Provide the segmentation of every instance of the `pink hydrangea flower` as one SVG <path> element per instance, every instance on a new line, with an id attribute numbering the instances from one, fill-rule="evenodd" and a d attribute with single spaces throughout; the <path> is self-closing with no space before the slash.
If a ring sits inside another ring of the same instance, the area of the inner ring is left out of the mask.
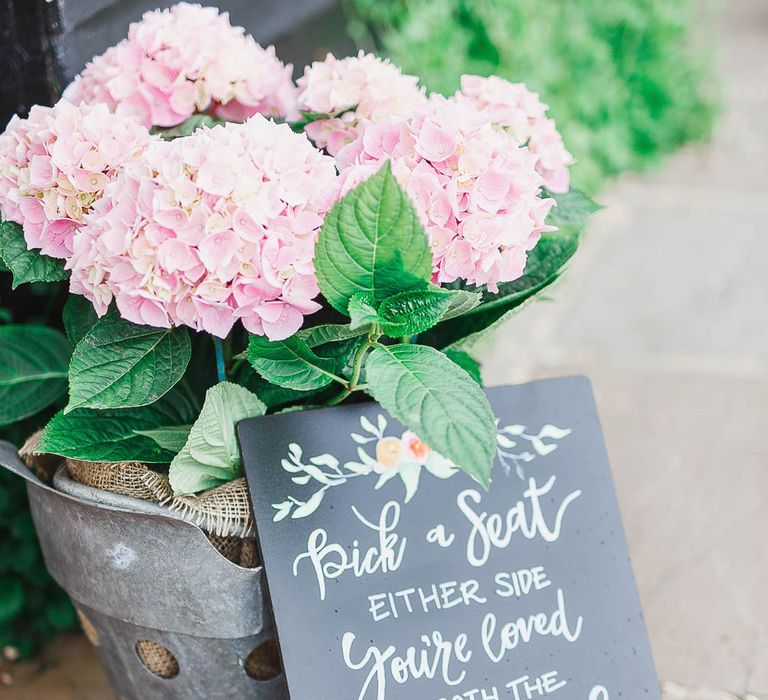
<path id="1" fill-rule="evenodd" d="M 514 280 L 523 274 L 529 250 L 535 246 L 542 232 L 552 229 L 544 222 L 555 200 L 540 197 L 544 177 L 536 170 L 537 156 L 504 133 L 493 128 L 483 113 L 467 101 L 456 101 L 433 95 L 430 102 L 409 119 L 387 119 L 368 124 L 358 139 L 348 147 L 346 155 L 355 159 L 341 171 L 343 194 L 379 169 L 383 161 L 390 159 L 393 173 L 413 201 L 429 236 L 433 254 L 434 278 L 437 283 L 448 283 L 460 278 L 496 292 L 498 283 Z"/>
<path id="2" fill-rule="evenodd" d="M 183 2 L 168 9 L 147 12 L 141 21 L 130 26 L 128 37 L 93 60 L 65 91 L 64 96 L 72 101 L 103 102 L 117 113 L 130 115 L 144 125 L 168 127 L 177 125 L 195 113 L 207 112 L 231 121 L 242 121 L 255 113 L 297 120 L 296 89 L 292 81 L 292 66 L 279 62 L 273 47 L 263 48 L 242 28 L 231 26 L 228 13 L 219 13 L 217 9 Z"/>
<path id="3" fill-rule="evenodd" d="M 67 266 L 72 272 L 71 291 L 88 296 L 101 316 L 114 298 L 122 316 L 136 323 L 162 327 L 184 325 L 224 338 L 239 318 L 249 331 L 275 340 L 287 338 L 302 326 L 304 316 L 321 308 L 314 299 L 319 292 L 313 264 L 315 243 L 322 220 L 338 196 L 338 181 L 333 159 L 314 148 L 307 138 L 258 115 L 243 124 L 230 123 L 170 141 L 155 141 L 125 169 L 74 240 L 74 253 Z"/>
<path id="4" fill-rule="evenodd" d="M 537 168 L 544 178 L 546 187 L 554 193 L 568 192 L 570 182 L 569 167 L 575 163 L 574 158 L 566 148 L 553 120 L 547 117 L 548 105 L 542 102 L 537 94 L 529 91 L 523 83 L 512 83 L 496 76 L 486 77 L 464 75 L 461 79 L 461 88 L 454 99 L 471 101 L 497 128 L 503 129 L 521 144 L 527 145 L 530 150 L 538 156 Z"/>
<path id="5" fill-rule="evenodd" d="M 147 130 L 134 122 L 113 116 L 105 105 L 74 105 L 62 99 L 53 108 L 34 106 L 27 119 L 13 118 L 0 139 L 0 216 L 22 225 L 28 247 L 41 250 L 45 255 L 65 259 L 72 251 L 72 238 L 84 217 L 102 196 L 105 188 L 126 162 L 147 146 L 151 139 Z"/>
<path id="6" fill-rule="evenodd" d="M 340 116 L 314 121 L 306 127 L 306 131 L 318 147 L 324 148 L 335 157 L 346 145 L 354 140 L 366 123 L 388 117 L 409 116 L 417 106 L 426 102 L 425 90 L 418 87 L 418 78 L 404 74 L 390 62 L 361 51 L 358 56 L 338 59 L 329 53 L 324 61 L 316 62 L 306 68 L 303 77 L 297 81 L 299 106 L 303 111 Z"/>

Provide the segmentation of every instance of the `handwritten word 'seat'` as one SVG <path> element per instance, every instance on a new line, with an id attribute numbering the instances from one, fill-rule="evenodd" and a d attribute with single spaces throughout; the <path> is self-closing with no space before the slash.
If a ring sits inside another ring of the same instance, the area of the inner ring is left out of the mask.
<path id="1" fill-rule="evenodd" d="M 555 485 L 556 476 L 552 476 L 544 485 L 539 486 L 533 477 L 529 479 L 529 486 L 523 494 L 523 498 L 504 514 L 498 513 L 478 512 L 476 508 L 482 501 L 482 496 L 477 490 L 469 489 L 463 491 L 456 497 L 459 509 L 472 526 L 468 540 L 466 554 L 468 563 L 476 568 L 486 565 L 493 548 L 503 549 L 509 546 L 515 533 L 520 533 L 524 538 L 532 540 L 538 537 L 551 544 L 559 539 L 564 515 L 570 504 L 582 494 L 581 490 L 575 490 L 564 497 L 557 509 L 550 523 L 542 507 L 541 498 L 549 494 Z"/>

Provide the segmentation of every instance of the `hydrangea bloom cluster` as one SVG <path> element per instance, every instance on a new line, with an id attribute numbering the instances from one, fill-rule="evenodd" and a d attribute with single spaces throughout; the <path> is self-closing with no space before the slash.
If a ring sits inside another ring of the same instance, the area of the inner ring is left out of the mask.
<path id="1" fill-rule="evenodd" d="M 65 91 L 64 96 L 74 102 L 102 102 L 118 113 L 130 115 L 144 125 L 167 127 L 178 125 L 196 112 L 207 112 L 226 120 L 241 121 L 256 113 L 292 119 L 298 118 L 295 87 L 292 81 L 292 67 L 279 61 L 272 46 L 265 49 L 241 28 L 231 26 L 228 13 L 187 3 L 180 3 L 167 10 L 158 10 L 146 13 L 141 21 L 131 25 L 128 37 L 93 60 Z"/>
<path id="2" fill-rule="evenodd" d="M 505 130 L 519 143 L 525 145 L 539 157 L 537 168 L 544 178 L 545 185 L 550 191 L 558 193 L 567 192 L 569 188 L 569 167 L 576 161 L 565 147 L 554 121 L 546 116 L 548 105 L 542 102 L 537 94 L 529 91 L 524 83 L 512 83 L 496 76 L 486 77 L 464 75 L 461 79 L 461 88 L 454 98 L 471 101 L 496 127 Z"/>
<path id="3" fill-rule="evenodd" d="M 537 156 L 491 125 L 484 114 L 470 103 L 433 96 L 427 105 L 408 120 L 389 119 L 369 124 L 349 150 L 354 149 L 354 161 L 341 171 L 343 194 L 374 173 L 387 158 L 391 161 L 393 173 L 412 199 L 424 223 L 432 246 L 435 281 L 444 284 L 460 278 L 496 291 L 498 283 L 513 280 L 523 274 L 528 251 L 535 246 L 542 232 L 551 229 L 544 222 L 555 200 L 540 198 L 543 176 L 536 170 Z"/>
<path id="4" fill-rule="evenodd" d="M 27 119 L 13 118 L 7 129 L 0 137 L 0 213 L 3 219 L 14 221 L 22 225 L 28 247 L 41 250 L 45 255 L 65 259 L 72 251 L 72 241 L 75 231 L 82 225 L 84 217 L 101 197 L 107 184 L 115 178 L 125 162 L 143 150 L 151 139 L 147 130 L 135 122 L 114 117 L 105 105 L 74 105 L 62 99 L 53 108 L 34 106 Z"/>
<path id="5" fill-rule="evenodd" d="M 338 185 L 334 161 L 313 147 L 307 138 L 258 115 L 243 124 L 229 124 L 201 130 L 186 138 L 154 142 L 134 161 L 127 165 L 103 202 L 77 236 L 68 268 L 72 270 L 72 291 L 86 295 L 102 315 L 113 297 L 122 316 L 133 322 L 160 327 L 184 325 L 224 338 L 239 318 L 249 331 L 275 340 L 287 338 L 302 326 L 303 316 L 321 308 L 313 299 L 319 292 L 313 265 L 315 241 L 323 218 L 337 197 Z"/>
<path id="6" fill-rule="evenodd" d="M 418 78 L 404 74 L 390 62 L 361 51 L 358 56 L 338 59 L 330 53 L 324 61 L 316 62 L 305 69 L 305 73 L 297 82 L 299 89 L 299 106 L 303 111 L 337 116 L 312 122 L 305 130 L 318 147 L 325 148 L 333 156 L 339 155 L 343 148 L 356 138 L 365 124 L 387 117 L 406 117 L 411 115 L 416 107 L 426 101 L 424 89 L 418 87 Z"/>

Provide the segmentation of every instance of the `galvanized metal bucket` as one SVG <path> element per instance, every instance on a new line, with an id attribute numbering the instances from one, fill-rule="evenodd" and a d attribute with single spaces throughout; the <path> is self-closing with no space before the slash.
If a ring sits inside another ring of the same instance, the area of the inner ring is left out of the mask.
<path id="1" fill-rule="evenodd" d="M 162 507 L 75 484 L 59 473 L 55 489 L 36 478 L 21 460 L 12 445 L 0 441 L 0 464 L 26 480 L 31 508 L 47 568 L 77 606 L 87 636 L 94 645 L 119 700 L 233 699 L 286 700 L 287 694 L 283 675 L 265 679 L 258 662 L 261 651 L 273 644 L 273 623 L 264 591 L 262 570 L 241 568 L 217 552 L 201 529 L 182 520 Z"/>

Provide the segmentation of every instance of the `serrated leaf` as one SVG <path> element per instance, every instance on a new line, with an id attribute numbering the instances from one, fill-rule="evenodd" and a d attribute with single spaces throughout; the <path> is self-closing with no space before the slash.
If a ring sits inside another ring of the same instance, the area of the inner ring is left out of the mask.
<path id="1" fill-rule="evenodd" d="M 335 360 L 318 356 L 300 337 L 294 336 L 282 341 L 270 341 L 262 336 L 250 335 L 248 351 L 248 360 L 261 376 L 273 383 L 286 388 L 305 391 L 324 387 L 334 381 L 337 368 Z"/>
<path id="2" fill-rule="evenodd" d="M 567 229 L 545 235 L 529 254 L 524 276 L 514 281 L 499 285 L 499 292 L 495 294 L 484 291 L 482 303 L 460 316 L 443 321 L 419 338 L 421 342 L 438 347 L 467 350 L 513 315 L 524 303 L 539 294 L 557 280 L 567 263 L 578 249 L 580 230 Z"/>
<path id="3" fill-rule="evenodd" d="M 550 212 L 546 223 L 559 227 L 564 226 L 574 226 L 581 227 L 585 225 L 592 214 L 601 209 L 602 206 L 593 201 L 590 197 L 580 190 L 572 188 L 568 192 L 558 194 L 546 193 L 546 195 L 555 199 L 557 204 Z"/>
<path id="4" fill-rule="evenodd" d="M 133 430 L 136 434 L 148 437 L 155 441 L 159 447 L 175 454 L 181 451 L 187 440 L 192 427 L 191 425 L 180 425 L 144 430 Z"/>
<path id="5" fill-rule="evenodd" d="M 391 296 L 383 301 L 378 310 L 378 314 L 380 327 L 385 334 L 396 337 L 414 335 L 427 330 L 432 327 L 443 317 L 450 307 L 454 295 L 461 296 L 460 292 L 456 293 L 450 290 L 444 290 L 431 284 L 422 289 L 407 291 Z"/>
<path id="6" fill-rule="evenodd" d="M 78 343 L 98 321 L 98 317 L 94 308 L 90 301 L 84 297 L 79 295 L 71 294 L 67 299 L 63 309 L 62 318 L 63 323 L 68 340 L 74 347 Z"/>
<path id="7" fill-rule="evenodd" d="M 373 396 L 390 414 L 414 432 L 434 450 L 457 465 L 484 486 L 488 485 L 495 455 L 495 419 L 487 398 L 482 390 L 469 374 L 438 350 L 420 345 L 401 344 L 392 346 L 379 346 L 372 351 L 366 362 L 366 378 Z"/>
<path id="8" fill-rule="evenodd" d="M 190 425 L 197 416 L 197 409 L 187 392 L 175 388 L 158 401 L 148 406 L 121 410 L 102 410 L 80 409 L 66 414 L 59 412 L 46 426 L 41 437 L 39 451 L 87 461 L 106 462 L 137 461 L 147 463 L 168 464 L 176 454 L 159 446 L 156 441 L 140 432 L 165 427 Z"/>
<path id="9" fill-rule="evenodd" d="M 364 335 L 368 330 L 364 328 L 352 328 L 351 325 L 341 324 L 324 324 L 300 331 L 296 335 L 311 348 L 326 344 L 331 342 L 347 340 Z"/>
<path id="10" fill-rule="evenodd" d="M 482 379 L 480 365 L 469 353 L 458 350 L 448 350 L 444 353 L 449 359 L 464 369 L 479 385 L 483 384 Z"/>
<path id="11" fill-rule="evenodd" d="M 70 399 L 65 413 L 80 408 L 98 408 L 102 409 L 136 407 L 150 404 L 160 398 L 180 380 L 186 369 L 191 356 L 191 345 L 188 331 L 184 328 L 162 329 L 134 324 L 112 313 L 99 320 L 75 347 L 69 369 Z"/>
<path id="12" fill-rule="evenodd" d="M 279 386 L 268 381 L 259 375 L 249 363 L 243 363 L 239 368 L 233 378 L 235 382 L 256 394 L 269 409 L 304 400 L 322 393 L 326 387 L 304 391 L 299 391 Z"/>
<path id="13" fill-rule="evenodd" d="M 17 223 L 3 220 L 0 224 L 0 257 L 13 275 L 12 287 L 15 288 L 24 283 L 39 282 L 56 282 L 66 280 L 70 274 L 64 269 L 64 261 L 52 258 L 41 253 L 37 250 L 28 250 L 22 227 Z"/>
<path id="14" fill-rule="evenodd" d="M 0 326 L 0 426 L 9 425 L 37 413 L 55 402 L 66 394 L 67 384 L 67 366 L 71 352 L 71 347 L 67 340 L 60 332 L 46 327 L 26 325 Z"/>
<path id="15" fill-rule="evenodd" d="M 351 297 L 348 307 L 348 312 L 350 319 L 350 326 L 354 329 L 359 329 L 368 328 L 379 320 L 376 304 L 372 294 L 368 292 L 357 292 Z"/>
<path id="16" fill-rule="evenodd" d="M 236 382 L 254 392 L 271 410 L 291 403 L 304 402 L 310 398 L 335 391 L 329 384 L 314 389 L 304 390 L 293 389 L 274 384 L 258 374 L 250 364 L 244 363 L 239 367 L 234 378 Z M 322 359 L 331 361 L 335 369 L 339 375 L 347 374 L 351 359 L 362 340 L 359 335 L 345 340 L 325 343 L 314 348 L 314 352 Z M 304 403 L 302 405 L 291 407 L 291 410 L 304 410 L 308 405 Z M 322 403 L 321 398 L 317 401 Z"/>
<path id="17" fill-rule="evenodd" d="M 399 293 L 385 299 L 377 306 L 372 294 L 363 292 L 354 294 L 348 305 L 352 328 L 367 328 L 375 323 L 379 331 L 391 337 L 410 336 L 424 332 L 446 317 L 451 310 L 455 313 L 468 310 L 479 302 L 480 295 L 476 293 L 441 288 L 429 283 L 420 288 Z"/>
<path id="18" fill-rule="evenodd" d="M 388 161 L 378 172 L 344 196 L 325 218 L 315 251 L 315 268 L 321 292 L 333 307 L 346 315 L 350 299 L 357 292 L 370 292 L 375 302 L 380 302 L 396 293 L 422 285 L 432 277 L 432 257 L 427 237 L 410 200 L 393 176 Z"/>
<path id="19" fill-rule="evenodd" d="M 196 493 L 228 482 L 239 476 L 242 471 L 240 454 L 235 431 L 236 424 L 244 419 L 264 415 L 266 407 L 255 394 L 240 386 L 227 382 L 223 382 L 208 390 L 200 416 L 194 423 L 184 446 L 171 463 L 169 471 L 170 484 L 176 496 Z"/>
<path id="20" fill-rule="evenodd" d="M 453 290 L 449 306 L 442 317 L 441 321 L 445 321 L 457 317 L 461 316 L 471 311 L 481 303 L 482 297 L 482 293 L 465 290 Z"/>

